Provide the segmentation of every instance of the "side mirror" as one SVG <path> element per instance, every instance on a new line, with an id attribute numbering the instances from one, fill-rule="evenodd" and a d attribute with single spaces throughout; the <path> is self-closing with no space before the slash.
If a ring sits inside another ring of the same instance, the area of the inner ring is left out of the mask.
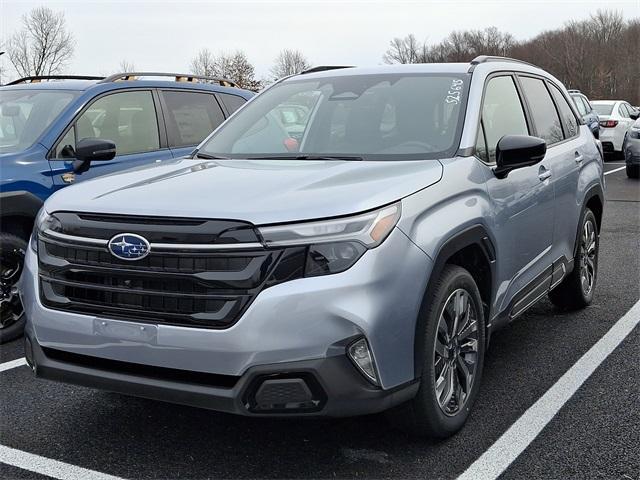
<path id="1" fill-rule="evenodd" d="M 77 143 L 75 151 L 76 162 L 75 160 L 73 167 L 76 173 L 82 173 L 88 170 L 91 162 L 94 161 L 105 161 L 113 159 L 116 154 L 116 147 L 114 142 L 96 138 L 84 138 Z"/>
<path id="2" fill-rule="evenodd" d="M 542 161 L 546 153 L 546 143 L 543 139 L 536 137 L 524 135 L 505 135 L 499 140 L 496 150 L 496 161 L 497 165 L 493 173 L 499 178 L 505 178 L 510 171 L 517 169 L 534 165 Z"/>
<path id="3" fill-rule="evenodd" d="M 630 118 L 634 120 L 637 120 L 639 118 L 640 114 L 640 113 L 636 111 L 637 112 L 631 112 L 630 114 Z"/>

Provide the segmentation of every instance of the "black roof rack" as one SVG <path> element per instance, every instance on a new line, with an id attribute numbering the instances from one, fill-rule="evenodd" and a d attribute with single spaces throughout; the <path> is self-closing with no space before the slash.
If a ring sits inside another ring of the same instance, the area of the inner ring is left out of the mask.
<path id="1" fill-rule="evenodd" d="M 18 79 L 4 85 L 14 85 L 26 83 L 39 83 L 44 80 L 103 80 L 105 77 L 94 76 L 68 75 L 40 75 L 36 76 L 29 76 Z"/>
<path id="2" fill-rule="evenodd" d="M 468 72 L 472 72 L 473 70 L 478 64 L 492 62 L 511 62 L 523 64 L 538 68 L 537 66 L 527 62 L 520 60 L 507 57 L 496 56 L 480 55 L 475 58 L 470 62 L 471 66 Z"/>
<path id="3" fill-rule="evenodd" d="M 176 82 L 189 82 L 216 83 L 221 86 L 236 87 L 236 85 L 233 81 L 223 78 L 213 77 L 200 75 L 176 73 L 156 72 L 125 72 L 114 74 L 102 79 L 100 83 L 105 83 L 119 81 L 131 81 L 136 80 L 140 77 L 173 77 Z"/>
<path id="4" fill-rule="evenodd" d="M 337 65 L 333 66 L 329 65 L 325 65 L 321 66 L 316 66 L 305 70 L 299 73 L 301 74 L 305 74 L 325 71 L 332 70 L 350 68 L 354 68 L 354 66 L 348 65 L 341 65 L 343 66 Z"/>

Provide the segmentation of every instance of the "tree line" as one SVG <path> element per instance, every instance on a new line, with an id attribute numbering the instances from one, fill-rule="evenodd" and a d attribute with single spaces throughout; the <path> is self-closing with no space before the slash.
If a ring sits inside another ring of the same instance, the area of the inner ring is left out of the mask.
<path id="1" fill-rule="evenodd" d="M 532 63 L 550 72 L 563 82 L 567 88 L 579 89 L 592 99 L 604 98 L 626 99 L 635 105 L 640 104 L 640 62 L 637 57 L 640 50 L 640 18 L 625 20 L 620 12 L 604 10 L 592 15 L 587 20 L 567 22 L 563 27 L 543 32 L 528 40 L 517 40 L 513 34 L 491 27 L 475 30 L 453 31 L 443 40 L 433 44 L 418 39 L 415 34 L 393 39 L 382 58 L 385 63 L 469 62 L 478 55 L 508 56 Z M 9 60 L 19 76 L 42 75 L 53 75 L 63 72 L 74 53 L 75 39 L 67 28 L 63 12 L 57 13 L 47 7 L 37 7 L 22 17 L 22 26 L 9 37 L 5 46 Z M 244 51 L 214 53 L 207 48 L 202 48 L 190 62 L 191 73 L 224 78 L 234 81 L 239 87 L 257 91 L 279 78 L 302 71 L 310 67 L 310 62 L 300 50 L 285 49 L 278 54 L 267 77 L 258 79 L 253 66 Z M 123 59 L 119 66 L 122 71 L 135 71 L 134 63 Z"/>
<path id="2" fill-rule="evenodd" d="M 391 64 L 400 63 L 467 62 L 480 55 L 508 56 L 532 63 L 552 73 L 568 88 L 579 89 L 591 99 L 624 99 L 635 105 L 640 104 L 640 61 L 638 61 L 640 49 L 640 18 L 625 21 L 621 13 L 613 11 L 599 11 L 586 20 L 567 22 L 562 28 L 546 31 L 529 40 L 519 41 L 509 32 L 503 32 L 494 27 L 479 30 L 453 31 L 441 42 L 430 44 L 426 41 L 419 41 L 414 34 L 392 40 L 387 51 L 383 54 L 383 61 Z"/>

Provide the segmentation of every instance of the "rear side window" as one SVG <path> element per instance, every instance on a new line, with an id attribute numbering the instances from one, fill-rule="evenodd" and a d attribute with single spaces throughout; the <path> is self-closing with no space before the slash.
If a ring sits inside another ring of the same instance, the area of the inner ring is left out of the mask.
<path id="1" fill-rule="evenodd" d="M 525 96 L 529 104 L 538 135 L 546 141 L 548 145 L 552 145 L 564 139 L 560 118 L 543 80 L 529 77 L 520 77 Z"/>
<path id="2" fill-rule="evenodd" d="M 75 124 L 75 141 L 93 137 L 113 141 L 116 145 L 117 155 L 122 155 L 147 152 L 159 149 L 159 136 L 155 105 L 150 91 L 131 91 L 112 94 L 99 98 L 78 118 Z M 67 133 L 61 143 L 67 143 L 71 141 Z M 60 145 L 57 150 L 59 155 L 61 151 L 66 145 Z"/>
<path id="3" fill-rule="evenodd" d="M 218 93 L 219 96 L 230 114 L 234 112 L 239 108 L 246 103 L 245 99 L 239 96 L 235 95 L 226 94 Z"/>
<path id="4" fill-rule="evenodd" d="M 566 99 L 559 89 L 554 84 L 549 84 L 550 89 L 555 100 L 556 104 L 564 122 L 565 138 L 571 138 L 578 134 L 578 123 Z"/>
<path id="5" fill-rule="evenodd" d="M 583 100 L 580 96 L 572 96 L 572 98 L 577 108 L 579 113 L 582 115 L 586 115 L 587 113 L 587 109 L 585 104 Z"/>
<path id="6" fill-rule="evenodd" d="M 505 135 L 528 135 L 529 133 L 522 104 L 513 79 L 509 76 L 491 78 L 487 85 L 483 101 L 482 118 L 482 124 L 484 128 L 484 137 L 481 129 L 479 135 L 481 141 L 475 148 L 484 160 L 488 155 L 488 161 L 493 164 L 496 160 L 496 149 L 498 141 Z M 481 153 L 486 148 L 485 156 Z"/>
<path id="7" fill-rule="evenodd" d="M 622 117 L 626 118 L 630 118 L 630 114 L 626 104 L 621 104 L 619 108 L 619 112 Z"/>
<path id="8" fill-rule="evenodd" d="M 163 91 L 162 95 L 167 108 L 166 119 L 169 145 L 173 147 L 196 146 L 224 121 L 224 115 L 214 96 L 207 93 L 171 91 Z"/>

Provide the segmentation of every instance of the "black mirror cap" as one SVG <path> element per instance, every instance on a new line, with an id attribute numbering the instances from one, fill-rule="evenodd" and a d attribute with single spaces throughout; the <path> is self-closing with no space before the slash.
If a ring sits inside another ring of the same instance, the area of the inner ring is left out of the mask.
<path id="1" fill-rule="evenodd" d="M 85 138 L 76 143 L 75 155 L 77 159 L 83 162 L 100 161 L 105 161 L 113 159 L 116 154 L 116 147 L 113 141 L 96 138 Z"/>
<path id="2" fill-rule="evenodd" d="M 543 160 L 546 154 L 546 144 L 545 140 L 537 137 L 525 135 L 505 135 L 499 140 L 496 150 L 496 160 L 497 166 L 493 173 L 499 178 L 505 178 L 511 170 L 534 165 Z"/>
<path id="3" fill-rule="evenodd" d="M 630 114 L 630 118 L 634 120 L 637 120 L 639 118 L 640 114 L 640 112 L 631 112 Z"/>

